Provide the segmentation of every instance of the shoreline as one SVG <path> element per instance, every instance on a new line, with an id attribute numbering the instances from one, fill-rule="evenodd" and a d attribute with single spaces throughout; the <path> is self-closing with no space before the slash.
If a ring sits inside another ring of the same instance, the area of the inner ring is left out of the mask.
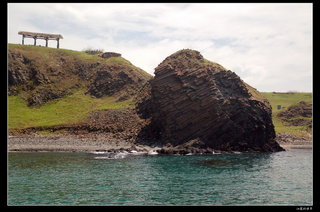
<path id="1" fill-rule="evenodd" d="M 275 140 L 278 142 L 280 146 L 286 150 L 289 149 L 312 149 L 313 147 L 313 141 L 312 136 L 309 132 L 306 136 L 301 136 L 301 137 L 293 135 L 289 133 L 279 133 L 278 135 L 277 133 Z"/>
<path id="2" fill-rule="evenodd" d="M 306 142 L 302 143 L 304 142 L 299 143 L 301 142 L 296 142 L 300 144 L 298 144 L 292 143 L 294 144 L 281 144 L 280 142 L 280 146 L 286 150 L 291 149 L 313 149 L 313 143 L 311 142 Z"/>
<path id="3" fill-rule="evenodd" d="M 157 149 L 150 146 L 136 144 L 120 139 L 110 138 L 104 135 L 92 135 L 88 136 L 78 135 L 49 135 L 51 136 L 43 135 L 24 135 L 20 136 L 8 136 L 8 152 L 16 152 L 20 151 L 27 152 L 82 152 L 105 151 L 122 151 L 124 150 L 128 151 L 132 150 L 141 151 L 149 151 L 155 149 Z"/>
<path id="4" fill-rule="evenodd" d="M 217 151 L 212 149 L 200 150 L 195 150 L 181 149 L 181 147 L 171 147 L 154 144 L 147 145 L 135 143 L 131 141 L 127 141 L 123 139 L 114 138 L 107 134 L 72 135 L 68 134 L 67 135 L 60 134 L 56 135 L 30 135 L 8 136 L 7 148 L 8 152 L 86 152 L 109 151 L 117 152 L 122 151 L 129 151 L 148 152 L 152 151 L 167 154 L 180 152 L 181 154 L 196 153 L 211 153 L 213 152 L 220 153 L 223 151 Z M 298 139 L 294 137 L 286 135 L 287 140 L 280 136 L 276 139 L 280 146 L 286 150 L 291 149 L 313 149 L 313 144 L 312 139 Z"/>

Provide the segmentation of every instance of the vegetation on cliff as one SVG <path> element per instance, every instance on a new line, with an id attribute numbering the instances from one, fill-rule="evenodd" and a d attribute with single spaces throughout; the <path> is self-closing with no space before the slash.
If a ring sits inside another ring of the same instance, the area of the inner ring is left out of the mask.
<path id="1" fill-rule="evenodd" d="M 150 86 L 149 81 L 153 77 L 122 57 L 103 58 L 97 54 L 93 55 L 81 51 L 9 44 L 8 49 L 8 122 L 9 132 L 14 129 L 27 129 L 36 128 L 50 131 L 50 126 L 55 132 L 73 125 L 75 129 L 100 130 L 114 132 L 126 131 L 125 138 L 131 137 L 130 132 L 138 133 L 138 128 L 144 126 L 143 120 L 134 114 L 135 103 L 150 94 Z M 263 103 L 269 102 L 272 107 L 272 119 L 276 134 L 285 132 L 300 136 L 304 136 L 311 131 L 312 117 L 304 117 L 300 115 L 289 117 L 278 115 L 289 110 L 290 106 L 297 104 L 303 100 L 311 111 L 312 93 L 270 93 L 264 92 L 260 93 L 249 85 L 243 82 L 241 88 L 248 93 L 251 100 Z M 185 60 L 186 55 L 178 53 L 162 62 L 173 67 L 176 61 L 181 68 L 195 67 L 201 69 L 209 68 L 214 75 L 223 77 L 223 72 L 232 73 L 218 64 L 210 61 L 191 51 L 187 56 L 190 60 Z M 128 122 L 120 116 L 131 117 L 137 124 L 131 124 L 127 129 L 123 129 L 116 124 L 112 126 L 110 119 L 106 119 L 106 114 L 123 121 L 118 122 L 124 124 Z M 225 84 L 231 88 L 220 88 L 221 93 L 228 93 L 233 85 L 217 79 L 219 85 Z M 198 97 L 193 95 L 192 88 L 186 82 L 184 88 L 187 92 L 191 100 Z M 172 103 L 167 103 L 168 108 L 180 99 L 174 98 Z M 202 81 L 201 74 L 195 78 L 201 85 Z M 238 79 L 228 75 L 231 81 Z M 282 110 L 277 109 L 277 105 L 282 105 Z M 177 75 L 181 76 L 184 74 L 181 70 Z M 168 85 L 163 85 L 163 89 L 168 89 Z M 242 89 L 234 91 L 237 94 Z M 192 73 L 187 77 L 192 78 Z M 215 73 L 218 69 L 220 73 Z M 103 124 L 107 120 L 108 124 Z M 147 106 L 144 110 L 148 110 Z"/>
<path id="2" fill-rule="evenodd" d="M 50 126 L 65 124 L 73 124 L 81 122 L 93 112 L 97 110 L 133 108 L 134 106 L 133 101 L 138 91 L 152 76 L 132 64 L 127 60 L 121 57 L 102 58 L 97 55 L 92 55 L 85 52 L 34 46 L 25 46 L 14 44 L 8 44 L 8 108 L 8 121 L 9 129 L 19 129 L 31 127 Z"/>
<path id="3" fill-rule="evenodd" d="M 310 112 L 312 105 L 312 93 L 308 93 L 288 92 L 284 93 L 276 92 L 261 92 L 269 101 L 272 107 L 272 115 L 273 123 L 275 127 L 276 133 L 288 133 L 292 134 L 296 136 L 308 136 L 309 133 L 311 133 L 310 122 L 312 121 L 312 117 L 302 117 L 298 114 L 292 114 L 295 115 L 289 119 L 296 119 L 300 117 L 299 119 L 310 120 L 301 125 L 294 125 L 287 122 L 283 120 L 283 118 L 279 115 L 288 109 L 292 106 L 299 104 L 299 102 L 303 101 L 307 104 Z M 281 105 L 281 109 L 278 109 L 278 105 Z"/>

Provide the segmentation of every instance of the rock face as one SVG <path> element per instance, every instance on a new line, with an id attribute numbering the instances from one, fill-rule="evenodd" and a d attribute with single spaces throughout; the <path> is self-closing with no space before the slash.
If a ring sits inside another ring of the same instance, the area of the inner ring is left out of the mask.
<path id="1" fill-rule="evenodd" d="M 143 90 L 144 95 L 137 104 L 137 110 L 141 117 L 146 119 L 150 119 L 150 124 L 140 132 L 140 139 L 158 140 L 164 144 L 179 145 L 183 144 L 192 140 L 196 140 L 207 147 L 219 150 L 228 151 L 279 151 L 284 150 L 274 141 L 275 135 L 274 128 L 271 117 L 271 107 L 267 100 L 260 95 L 258 91 L 241 80 L 234 72 L 227 70 L 220 65 L 206 60 L 198 51 L 190 50 L 180 50 L 165 59 L 155 70 L 155 77 L 149 81 Z"/>
<path id="2" fill-rule="evenodd" d="M 285 125 L 290 126 L 304 126 L 309 130 L 313 129 L 312 128 L 312 105 L 310 102 L 309 104 L 303 101 L 302 101 L 290 106 L 282 111 L 280 111 L 277 115 Z"/>
<path id="3" fill-rule="evenodd" d="M 115 96 L 119 102 L 135 96 L 138 91 L 152 76 L 131 64 L 130 62 L 120 56 L 121 54 L 109 52 L 104 53 L 110 58 L 107 59 L 92 55 L 86 59 L 87 54 L 74 51 L 67 51 L 60 49 L 54 49 L 42 47 L 18 46 L 10 46 L 8 53 L 8 95 L 20 95 L 28 102 L 28 106 L 39 106 L 51 100 L 62 98 L 73 93 L 77 90 L 82 89 L 85 93 L 99 98 L 105 96 Z"/>
<path id="4" fill-rule="evenodd" d="M 102 54 L 101 57 L 104 58 L 117 57 L 121 57 L 121 54 L 113 52 L 106 52 Z"/>
<path id="5" fill-rule="evenodd" d="M 301 101 L 296 104 L 290 106 L 285 110 L 282 111 L 277 114 L 278 117 L 291 118 L 299 116 L 310 118 L 312 117 L 312 104 L 309 104 L 303 101 Z"/>

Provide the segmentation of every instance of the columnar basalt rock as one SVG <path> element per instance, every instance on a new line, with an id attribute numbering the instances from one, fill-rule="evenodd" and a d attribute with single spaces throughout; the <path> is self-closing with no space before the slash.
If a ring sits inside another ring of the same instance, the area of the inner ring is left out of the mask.
<path id="1" fill-rule="evenodd" d="M 271 107 L 267 100 L 259 94 L 259 92 L 244 82 L 233 72 L 216 63 L 211 62 L 207 60 L 197 51 L 187 49 L 178 51 L 165 59 L 155 70 L 155 76 L 146 87 L 148 91 L 144 91 L 145 96 L 137 103 L 137 110 L 141 117 L 151 119 L 150 124 L 140 132 L 141 139 L 158 140 L 164 144 L 169 143 L 173 145 L 180 145 L 196 138 L 210 148 L 226 151 L 279 151 L 284 150 L 274 141 L 275 135 L 274 128 L 271 117 Z"/>

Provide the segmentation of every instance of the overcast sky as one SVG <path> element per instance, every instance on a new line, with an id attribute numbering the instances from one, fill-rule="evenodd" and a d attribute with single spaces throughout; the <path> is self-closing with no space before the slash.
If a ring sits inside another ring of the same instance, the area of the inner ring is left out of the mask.
<path id="1" fill-rule="evenodd" d="M 276 3 L 272 4 L 252 3 L 233 4 L 227 3 L 172 3 L 168 4 L 160 3 L 106 3 L 102 4 L 94 3 L 83 3 L 79 4 L 71 3 L 8 3 L 8 43 L 21 43 L 21 35 L 18 35 L 18 31 L 25 31 L 62 34 L 64 39 L 60 41 L 60 48 L 79 50 L 94 48 L 117 52 L 137 66 L 152 74 L 156 66 L 168 56 L 181 49 L 187 48 L 197 50 L 207 59 L 220 64 L 226 68 L 233 71 L 246 82 L 260 91 L 291 91 L 312 92 L 312 20 L 312 3 Z M 49 46 L 55 48 L 57 42 L 49 40 Z M 24 44 L 33 44 L 33 39 L 26 39 Z M 46 41 L 38 40 L 37 44 L 44 46 Z"/>

